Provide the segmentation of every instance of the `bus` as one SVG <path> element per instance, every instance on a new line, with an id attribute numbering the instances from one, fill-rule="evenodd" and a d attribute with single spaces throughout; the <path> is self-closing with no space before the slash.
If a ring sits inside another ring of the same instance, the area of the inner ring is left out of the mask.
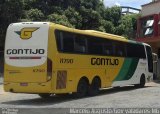
<path id="1" fill-rule="evenodd" d="M 159 73 L 158 70 L 159 72 L 158 68 L 159 70 L 158 59 L 158 55 L 156 53 L 152 53 L 153 59 L 153 80 L 155 80 L 159 77 Z"/>
<path id="2" fill-rule="evenodd" d="M 111 34 L 101 32 L 93 30 L 81 30 L 70 28 L 64 26 L 49 22 L 22 22 L 20 23 L 14 23 L 10 24 L 7 30 L 5 44 L 5 49 L 4 56 L 5 60 L 4 73 L 4 89 L 6 92 L 21 93 L 25 93 L 38 94 L 43 98 L 47 98 L 56 94 L 63 94 L 72 93 L 78 97 L 83 97 L 87 95 L 97 95 L 102 88 L 123 86 L 130 85 L 134 85 L 137 87 L 144 87 L 145 83 L 151 81 L 153 77 L 153 64 L 152 51 L 151 47 L 147 44 L 129 40 L 123 37 Z"/>

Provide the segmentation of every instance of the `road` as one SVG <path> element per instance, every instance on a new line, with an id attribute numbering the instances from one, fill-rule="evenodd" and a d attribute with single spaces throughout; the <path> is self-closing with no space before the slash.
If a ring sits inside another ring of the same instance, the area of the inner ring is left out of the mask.
<path id="1" fill-rule="evenodd" d="M 114 88 L 106 89 L 102 90 L 98 96 L 81 98 L 79 99 L 75 99 L 72 95 L 60 96 L 56 96 L 51 99 L 41 99 L 38 95 L 30 94 L 20 94 L 4 92 L 2 87 L 4 86 L 0 85 L 0 107 L 6 108 L 10 107 L 15 108 L 42 108 L 40 109 L 49 108 L 160 108 L 160 83 L 149 82 L 144 88 L 137 88 L 130 86 L 118 88 Z"/>

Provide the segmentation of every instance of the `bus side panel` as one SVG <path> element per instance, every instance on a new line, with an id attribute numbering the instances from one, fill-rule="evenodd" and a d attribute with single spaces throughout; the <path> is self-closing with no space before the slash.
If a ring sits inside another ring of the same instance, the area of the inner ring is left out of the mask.
<path id="1" fill-rule="evenodd" d="M 95 76 L 99 76 L 101 80 L 101 87 L 110 87 L 112 83 L 112 81 L 118 74 L 123 64 L 124 60 L 124 58 L 116 57 L 97 56 L 83 55 L 69 54 L 59 53 L 55 55 L 54 60 L 53 66 L 54 68 L 54 75 L 52 79 L 53 94 L 54 93 L 61 93 L 76 92 L 78 83 L 81 78 L 84 77 L 88 78 L 89 82 L 89 84 L 91 84 L 93 79 Z M 112 63 L 106 61 L 106 63 L 102 62 L 102 64 L 98 66 L 96 62 L 98 62 L 102 60 L 98 58 L 103 58 L 112 60 Z M 99 59 L 94 59 L 95 64 L 93 66 L 91 63 L 91 59 L 93 58 L 97 58 Z M 116 59 L 118 59 L 118 65 L 114 65 L 113 62 Z M 58 78 L 59 74 L 60 73 L 64 79 L 61 79 Z M 58 84 L 59 82 L 61 80 L 61 82 L 62 83 Z M 59 87 L 57 87 L 57 85 L 61 86 Z M 65 76 L 66 74 L 66 78 Z"/>
<path id="2" fill-rule="evenodd" d="M 51 81 L 50 79 L 51 85 L 51 90 L 50 88 L 51 93 L 55 93 L 56 79 L 57 71 L 56 73 L 56 69 L 57 63 L 56 65 L 57 60 L 56 62 L 57 54 L 58 52 L 57 51 L 56 40 L 55 39 L 54 32 L 55 28 L 53 24 L 50 24 L 50 27 L 48 35 L 49 35 L 48 44 L 48 52 L 47 56 L 48 54 L 48 58 L 51 62 L 51 67 L 52 65 L 51 69 L 50 73 L 51 71 Z"/>
<path id="3" fill-rule="evenodd" d="M 140 82 L 140 78 L 142 74 L 145 74 L 146 76 L 146 69 L 147 63 L 146 59 L 130 58 L 126 58 L 124 63 L 118 75 L 117 76 L 113 81 L 112 87 L 113 86 L 123 86 L 133 84 L 139 84 Z"/>

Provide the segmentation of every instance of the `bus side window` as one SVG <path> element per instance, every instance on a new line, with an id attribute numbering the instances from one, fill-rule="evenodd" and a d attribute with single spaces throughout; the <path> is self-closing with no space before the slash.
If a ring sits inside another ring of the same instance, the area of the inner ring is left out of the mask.
<path id="1" fill-rule="evenodd" d="M 71 33 L 63 31 L 58 31 L 57 29 L 56 34 L 57 45 L 58 51 L 67 52 L 69 53 L 74 51 L 74 35 Z"/>
<path id="2" fill-rule="evenodd" d="M 126 47 L 124 43 L 120 42 L 115 42 L 115 55 L 118 56 L 122 57 L 126 57 Z"/>
<path id="3" fill-rule="evenodd" d="M 110 56 L 114 54 L 114 51 L 112 41 L 106 40 L 104 43 L 104 55 L 109 55 Z"/>
<path id="4" fill-rule="evenodd" d="M 88 39 L 88 48 L 89 54 L 103 55 L 103 40 L 98 38 L 97 38 L 92 37 Z"/>
<path id="5" fill-rule="evenodd" d="M 62 51 L 63 49 L 63 33 L 61 31 L 55 30 L 55 36 L 56 40 L 57 48 L 58 51 Z"/>
<path id="6" fill-rule="evenodd" d="M 74 50 L 73 51 L 74 47 L 74 43 L 73 38 L 69 37 L 68 38 L 64 38 L 63 41 L 63 51 L 66 52 L 73 52 Z"/>
<path id="7" fill-rule="evenodd" d="M 144 47 L 143 45 L 127 44 L 127 57 L 136 58 L 146 58 Z"/>
<path id="8" fill-rule="evenodd" d="M 87 49 L 86 44 L 87 44 L 86 41 L 87 41 L 85 37 L 81 35 L 76 35 L 75 40 L 74 47 L 74 51 L 78 53 L 86 53 L 87 50 L 85 49 Z"/>
<path id="9" fill-rule="evenodd" d="M 149 72 L 153 72 L 153 62 L 152 51 L 150 47 L 148 46 L 146 46 L 147 55 L 148 59 L 148 70 Z"/>

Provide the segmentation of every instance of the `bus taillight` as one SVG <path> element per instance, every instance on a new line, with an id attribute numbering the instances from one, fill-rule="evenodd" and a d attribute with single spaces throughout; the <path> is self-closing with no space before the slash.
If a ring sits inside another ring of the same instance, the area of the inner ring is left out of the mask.
<path id="1" fill-rule="evenodd" d="M 49 81 L 52 77 L 52 62 L 48 57 L 47 59 L 47 81 Z"/>

